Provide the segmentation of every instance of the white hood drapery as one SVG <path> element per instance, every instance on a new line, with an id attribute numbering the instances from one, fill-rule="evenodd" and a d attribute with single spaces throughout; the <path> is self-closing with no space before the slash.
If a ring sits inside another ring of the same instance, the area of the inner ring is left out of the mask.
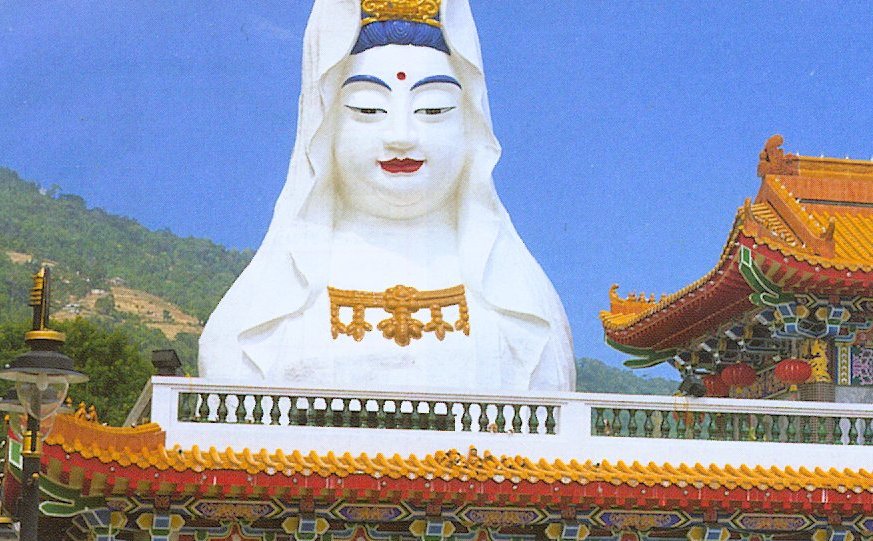
<path id="1" fill-rule="evenodd" d="M 278 199 L 270 227 L 253 260 L 228 291 L 208 321 L 200 341 L 200 375 L 207 378 L 238 379 L 239 367 L 253 365 L 262 376 L 276 363 L 294 363 L 294 352 L 280 352 L 263 339 L 264 334 L 285 319 L 302 316 L 317 297 L 327 292 L 335 199 L 330 162 L 331 124 L 325 117 L 338 93 L 340 70 L 333 69 L 349 55 L 361 28 L 360 0 L 316 0 L 305 32 L 297 132 L 287 180 Z M 480 296 L 486 308 L 498 314 L 500 333 L 508 346 L 514 390 L 527 389 L 573 390 L 576 381 L 570 332 L 563 306 L 548 279 L 522 242 L 496 192 L 491 175 L 501 150 L 493 133 L 478 37 L 468 0 L 443 0 L 440 15 L 443 32 L 464 85 L 465 98 L 472 113 L 472 155 L 459 186 L 458 231 L 459 257 L 466 289 Z"/>

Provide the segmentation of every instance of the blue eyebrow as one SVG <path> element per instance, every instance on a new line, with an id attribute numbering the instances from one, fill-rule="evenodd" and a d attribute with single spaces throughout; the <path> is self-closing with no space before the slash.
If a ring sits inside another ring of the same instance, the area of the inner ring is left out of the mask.
<path id="1" fill-rule="evenodd" d="M 435 83 L 444 83 L 453 84 L 459 88 L 463 88 L 460 83 L 457 79 L 447 75 L 435 75 L 433 76 L 425 77 L 414 84 L 411 88 L 412 91 L 417 88 L 426 84 Z"/>
<path id="2" fill-rule="evenodd" d="M 391 91 L 391 87 L 384 81 L 376 76 L 368 75 L 354 75 L 345 80 L 342 86 L 344 87 L 349 84 L 357 82 L 367 82 L 375 84 L 383 87 Z"/>

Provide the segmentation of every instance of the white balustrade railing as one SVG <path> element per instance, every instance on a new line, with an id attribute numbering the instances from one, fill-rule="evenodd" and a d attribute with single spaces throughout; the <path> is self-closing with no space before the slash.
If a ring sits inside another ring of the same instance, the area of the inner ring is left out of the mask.
<path id="1" fill-rule="evenodd" d="M 168 446 L 250 450 L 352 453 L 422 455 L 453 448 L 464 451 L 471 446 L 494 453 L 549 459 L 700 464 L 870 468 L 873 463 L 873 405 L 855 404 L 546 392 L 502 394 L 477 394 L 394 389 L 293 389 L 263 385 L 245 385 L 176 377 L 154 377 L 151 382 L 151 420 L 166 430 Z M 147 408 L 148 387 L 138 403 L 140 410 Z M 142 412 L 133 411 L 130 418 L 142 417 Z"/>

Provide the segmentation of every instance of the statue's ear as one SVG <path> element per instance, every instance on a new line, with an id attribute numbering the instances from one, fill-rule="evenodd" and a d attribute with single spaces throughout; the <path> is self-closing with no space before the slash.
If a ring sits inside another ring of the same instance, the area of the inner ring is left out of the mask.
<path id="1" fill-rule="evenodd" d="M 468 0 L 441 0 L 441 20 L 444 30 L 443 34 L 453 52 L 460 55 L 479 70 L 483 72 L 483 65 L 477 31 Z"/>

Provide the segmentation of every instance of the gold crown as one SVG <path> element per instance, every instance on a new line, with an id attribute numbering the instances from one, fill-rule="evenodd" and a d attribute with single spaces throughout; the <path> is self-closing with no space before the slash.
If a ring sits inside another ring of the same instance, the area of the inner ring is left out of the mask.
<path id="1" fill-rule="evenodd" d="M 362 26 L 375 22 L 395 20 L 402 20 L 427 24 L 439 27 L 440 23 L 437 18 L 440 8 L 440 0 L 361 0 L 361 9 L 365 16 L 362 20 Z"/>

